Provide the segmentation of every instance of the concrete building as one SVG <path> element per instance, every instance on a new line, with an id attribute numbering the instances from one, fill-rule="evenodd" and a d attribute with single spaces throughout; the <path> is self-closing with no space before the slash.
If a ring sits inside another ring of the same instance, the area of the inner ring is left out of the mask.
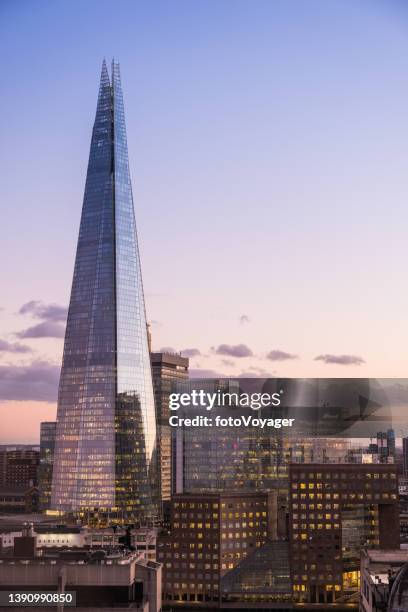
<path id="1" fill-rule="evenodd" d="M 77 525 L 62 525 L 39 523 L 35 525 L 31 522 L 21 522 L 20 524 L 4 525 L 0 524 L 0 551 L 11 553 L 13 549 L 15 539 L 21 537 L 25 528 L 30 525 L 32 532 L 36 537 L 36 547 L 41 555 L 41 550 L 47 553 L 51 550 L 72 549 L 85 548 L 91 550 L 110 548 L 123 548 L 136 553 L 147 560 L 156 561 L 156 549 L 157 529 L 140 528 L 112 528 L 94 529 Z"/>
<path id="2" fill-rule="evenodd" d="M 86 548 L 45 553 L 38 551 L 36 540 L 38 536 L 34 534 L 32 527 L 26 527 L 21 537 L 14 539 L 14 555 L 0 557 L 0 591 L 49 591 L 61 593 L 76 592 L 76 610 L 89 612 L 101 609 L 105 612 L 126 608 L 142 610 L 146 612 L 161 612 L 161 564 L 147 560 L 137 553 L 124 552 L 114 548 L 103 550 L 90 551 Z M 49 610 L 51 607 L 36 607 L 37 610 Z"/>
<path id="3" fill-rule="evenodd" d="M 13 514 L 19 514 L 29 512 L 38 512 L 39 508 L 39 492 L 37 486 L 24 487 L 6 486 L 1 488 L 0 489 L 0 513 Z"/>
<path id="4" fill-rule="evenodd" d="M 378 612 L 404 610 L 408 610 L 408 583 L 404 586 L 408 572 L 408 550 L 363 550 L 361 556 L 360 577 L 360 612 Z"/>

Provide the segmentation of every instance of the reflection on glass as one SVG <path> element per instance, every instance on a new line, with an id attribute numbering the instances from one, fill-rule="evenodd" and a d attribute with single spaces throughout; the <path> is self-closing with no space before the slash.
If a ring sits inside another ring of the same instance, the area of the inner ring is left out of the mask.
<path id="1" fill-rule="evenodd" d="M 90 153 L 65 340 L 63 361 L 60 379 L 51 508 L 62 511 L 83 511 L 96 508 L 124 518 L 150 517 L 156 515 L 156 427 L 152 381 L 147 337 L 145 307 L 128 159 L 122 91 L 118 64 L 112 62 L 112 81 L 103 62 L 102 72 Z"/>

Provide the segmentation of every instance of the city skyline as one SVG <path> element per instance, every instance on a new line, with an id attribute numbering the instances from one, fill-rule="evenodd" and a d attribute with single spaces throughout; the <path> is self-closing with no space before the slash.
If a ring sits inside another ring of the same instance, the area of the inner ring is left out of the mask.
<path id="1" fill-rule="evenodd" d="M 408 336 L 405 315 L 408 298 L 404 283 L 406 196 L 408 192 L 405 111 L 408 94 L 405 76 L 408 72 L 407 12 L 399 2 L 348 7 L 338 2 L 330 8 L 317 0 L 309 10 L 300 7 L 293 13 L 278 1 L 274 7 L 261 2 L 256 13 L 240 2 L 233 9 L 201 7 L 199 18 L 188 8 L 179 23 L 163 2 L 154 10 L 122 4 L 130 19 L 111 20 L 112 8 L 106 3 L 95 31 L 93 2 L 83 9 L 81 23 L 75 25 L 78 47 L 68 55 L 61 44 L 70 28 L 58 33 L 50 26 L 57 18 L 68 24 L 75 18 L 75 6 L 53 8 L 47 1 L 35 14 L 27 7 L 2 6 L 2 47 L 9 53 L 19 32 L 26 42 L 11 55 L 4 74 L 7 124 L 4 131 L 5 216 L 11 228 L 2 242 L 2 256 L 11 262 L 2 271 L 0 378 L 1 442 L 37 442 L 40 422 L 54 419 L 64 326 L 84 179 L 85 155 L 94 105 L 95 71 L 103 55 L 110 52 L 125 65 L 129 129 L 148 312 L 155 349 L 189 350 L 192 374 L 238 376 L 404 376 L 404 352 Z M 159 32 L 165 37 L 161 43 L 151 34 Z"/>

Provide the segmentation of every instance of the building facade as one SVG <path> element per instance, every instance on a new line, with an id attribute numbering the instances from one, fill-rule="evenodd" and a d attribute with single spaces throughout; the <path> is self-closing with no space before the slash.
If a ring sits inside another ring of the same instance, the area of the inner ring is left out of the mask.
<path id="1" fill-rule="evenodd" d="M 227 426 L 211 427 L 192 426 L 188 427 L 180 426 L 172 427 L 172 489 L 173 493 L 248 492 L 278 490 L 285 494 L 288 488 L 288 466 L 290 458 L 295 451 L 292 437 L 282 429 L 276 430 L 272 433 L 256 427 L 247 427 L 243 425 L 234 427 Z M 232 395 L 239 393 L 241 381 L 237 379 L 219 380 L 202 380 L 179 381 L 175 387 L 178 393 L 191 393 L 193 389 L 212 393 L 219 392 Z M 179 408 L 176 416 L 192 418 L 203 414 L 203 408 L 189 406 Z M 286 417 L 286 408 L 263 408 L 256 413 L 263 417 Z M 227 418 L 235 413 L 233 406 L 214 405 L 213 411 L 218 416 Z M 239 413 L 247 416 L 254 413 L 250 408 L 240 408 Z M 303 446 L 299 456 L 304 457 Z"/>
<path id="2" fill-rule="evenodd" d="M 158 437 L 158 455 L 159 475 L 160 497 L 162 501 L 166 501 L 170 499 L 171 493 L 171 428 L 169 424 L 169 418 L 170 414 L 169 405 L 169 398 L 174 382 L 187 379 L 188 375 L 189 359 L 177 354 L 158 352 L 151 352 L 151 360 L 157 417 Z"/>
<path id="3" fill-rule="evenodd" d="M 22 445 L 20 446 L 9 446 L 5 445 L 0 447 L 0 489 L 11 488 L 9 487 L 27 489 L 37 485 L 38 481 L 39 449 L 38 447 Z"/>
<path id="4" fill-rule="evenodd" d="M 290 487 L 289 528 L 291 568 L 294 601 L 303 604 L 311 603 L 324 605 L 344 602 L 344 596 L 359 590 L 360 551 L 364 548 L 399 548 L 398 494 L 397 473 L 394 465 L 380 464 L 298 464 L 291 464 L 290 469 Z"/>
<path id="5" fill-rule="evenodd" d="M 126 608 L 146 612 L 161 612 L 161 565 L 134 552 L 130 553 L 113 548 L 92 551 L 87 548 L 77 547 L 56 552 L 43 550 L 40 556 L 36 542 L 37 536 L 29 527 L 24 529 L 22 535 L 14 538 L 14 550 L 12 555 L 0 556 L 0 592 L 5 591 L 39 591 L 64 594 L 73 593 L 75 597 L 75 611 L 96 612 L 100 610 L 108 612 Z M 48 604 L 48 608 L 37 604 L 36 608 L 39 612 L 57 608 Z M 61 605 L 58 609 L 67 608 Z"/>
<path id="6" fill-rule="evenodd" d="M 56 435 L 51 500 L 51 510 L 59 512 L 85 513 L 90 509 L 108 513 L 110 520 L 157 516 L 156 422 L 142 280 L 129 167 L 123 101 L 119 65 L 113 62 L 111 78 L 104 61 L 102 71 L 96 114 L 92 137 L 67 324 L 59 389 Z"/>
<path id="7" fill-rule="evenodd" d="M 52 477 L 54 456 L 56 427 L 56 421 L 51 422 L 42 422 L 40 426 L 40 457 L 39 462 L 38 475 L 40 498 L 40 506 L 43 511 L 45 511 L 50 508 L 51 497 Z"/>
<path id="8" fill-rule="evenodd" d="M 276 602 L 290 602 L 291 597 L 289 575 L 288 555 L 284 543 L 280 543 L 281 559 L 280 571 L 273 571 L 272 538 L 276 536 L 276 499 L 265 493 L 252 494 L 246 493 L 226 494 L 176 495 L 171 499 L 170 533 L 160 535 L 158 539 L 157 560 L 163 564 L 163 601 L 166 605 L 185 607 L 189 605 L 216 608 L 231 604 L 230 596 L 234 593 L 240 607 L 245 607 L 250 601 L 264 602 L 269 609 Z M 286 577 L 283 570 L 285 557 L 288 563 Z"/>

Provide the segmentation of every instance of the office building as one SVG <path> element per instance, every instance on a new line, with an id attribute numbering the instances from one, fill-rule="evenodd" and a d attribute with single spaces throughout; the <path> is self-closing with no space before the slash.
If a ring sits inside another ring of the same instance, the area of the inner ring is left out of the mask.
<path id="1" fill-rule="evenodd" d="M 0 514 L 11 514 L 34 513 L 39 511 L 39 491 L 36 486 L 24 487 L 18 487 L 6 486 L 0 488 Z"/>
<path id="2" fill-rule="evenodd" d="M 388 429 L 386 434 L 387 438 L 387 442 L 388 454 L 389 457 L 393 457 L 395 461 L 396 450 L 396 446 L 395 433 L 393 429 Z"/>
<path id="3" fill-rule="evenodd" d="M 39 462 L 38 475 L 40 498 L 40 507 L 43 512 L 50 508 L 51 495 L 52 477 L 54 454 L 56 429 L 56 422 L 42 422 L 40 426 L 40 457 Z"/>
<path id="4" fill-rule="evenodd" d="M 122 91 L 119 65 L 113 61 L 111 78 L 104 61 L 92 136 L 74 273 L 68 314 L 59 391 L 51 499 L 51 510 L 60 513 L 73 512 L 86 517 L 109 517 L 110 521 L 140 520 L 157 516 L 156 420 L 142 280 L 129 167 Z"/>
<path id="5" fill-rule="evenodd" d="M 174 495 L 171 504 L 170 533 L 159 535 L 158 541 L 157 558 L 163 565 L 163 601 L 170 606 L 185 606 L 190 603 L 196 606 L 218 608 L 235 602 L 240 607 L 245 607 L 250 602 L 263 602 L 269 608 L 272 604 L 291 601 L 288 548 L 286 542 L 272 542 L 276 535 L 276 497 L 264 493 L 214 494 Z M 272 567 L 279 549 L 281 557 L 279 571 L 274 571 Z M 285 558 L 287 566 L 285 575 Z"/>
<path id="6" fill-rule="evenodd" d="M 396 450 L 395 433 L 393 429 L 389 429 L 385 432 L 377 432 L 376 443 L 371 443 L 368 451 L 378 455 L 380 462 L 387 463 L 391 463 L 395 462 Z"/>
<path id="7" fill-rule="evenodd" d="M 289 524 L 291 569 L 294 601 L 300 604 L 321 604 L 323 609 L 327 604 L 344 603 L 346 597 L 359 589 L 360 552 L 364 548 L 394 549 L 399 547 L 398 490 L 396 466 L 384 464 L 303 464 L 291 464 L 290 469 L 290 495 Z"/>
<path id="8" fill-rule="evenodd" d="M 172 440 L 172 492 L 177 493 L 235 492 L 276 491 L 287 497 L 289 485 L 289 463 L 345 463 L 350 444 L 345 438 L 310 436 L 302 435 L 297 428 L 248 427 L 243 425 L 210 427 L 181 425 L 171 428 Z M 243 393 L 250 383 L 239 379 L 222 380 L 193 380 L 176 382 L 174 388 L 177 393 L 190 393 L 196 391 L 214 394 L 229 395 L 233 398 Z M 223 404 L 217 401 L 210 412 L 195 406 L 180 407 L 173 414 L 180 418 L 194 419 L 203 415 L 225 419 L 239 416 L 254 417 L 254 409 Z M 290 408 L 281 405 L 273 407 L 268 406 L 259 408 L 255 413 L 258 418 L 288 418 Z M 257 391 L 276 391 L 255 381 L 253 388 Z"/>
<path id="9" fill-rule="evenodd" d="M 242 426 L 192 427 L 177 426 L 172 428 L 172 489 L 173 493 L 248 492 L 275 490 L 288 493 L 288 466 L 292 455 L 297 452 L 300 459 L 304 457 L 304 445 L 297 449 L 291 434 L 282 428 L 271 431 L 255 427 Z M 176 389 L 178 393 L 189 393 L 193 390 L 201 390 L 207 393 L 219 392 L 234 395 L 240 392 L 240 380 L 206 380 L 177 382 Z M 280 418 L 286 418 L 285 408 L 281 409 L 277 407 L 260 409 L 256 416 Z M 177 409 L 177 416 L 192 418 L 203 415 L 203 407 L 189 407 Z M 228 418 L 232 414 L 237 416 L 234 406 L 216 405 L 210 414 Z M 253 416 L 253 410 L 249 408 L 239 408 L 239 415 Z"/>
<path id="10" fill-rule="evenodd" d="M 0 447 L 0 489 L 10 488 L 19 488 L 27 490 L 32 487 L 37 485 L 37 473 L 39 462 L 39 448 L 35 446 L 21 445 L 11 446 L 13 445 L 4 445 Z"/>
<path id="11" fill-rule="evenodd" d="M 177 354 L 157 352 L 151 354 L 151 360 L 153 379 L 157 418 L 158 436 L 158 455 L 159 475 L 160 497 L 162 501 L 169 500 L 171 495 L 171 428 L 169 424 L 169 418 L 170 414 L 169 405 L 169 396 L 175 381 L 183 380 L 188 378 L 189 359 Z"/>

